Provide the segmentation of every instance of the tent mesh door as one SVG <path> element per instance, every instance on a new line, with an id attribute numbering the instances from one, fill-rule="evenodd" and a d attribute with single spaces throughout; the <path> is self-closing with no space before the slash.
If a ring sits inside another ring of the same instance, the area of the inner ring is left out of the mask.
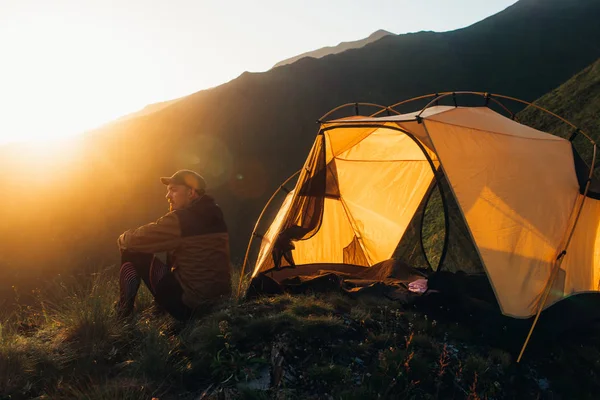
<path id="1" fill-rule="evenodd" d="M 484 269 L 478 254 L 469 234 L 465 221 L 444 175 L 439 172 L 438 179 L 434 179 L 428 191 L 416 212 L 394 253 L 393 258 L 402 260 L 412 266 L 424 269 L 442 270 L 450 272 L 463 271 L 470 274 L 484 273 Z M 442 199 L 439 191 L 440 186 L 445 197 L 447 208 L 447 215 L 445 215 Z M 448 244 L 444 255 L 444 243 L 447 237 Z M 448 221 L 448 229 L 446 233 L 446 217 Z"/>

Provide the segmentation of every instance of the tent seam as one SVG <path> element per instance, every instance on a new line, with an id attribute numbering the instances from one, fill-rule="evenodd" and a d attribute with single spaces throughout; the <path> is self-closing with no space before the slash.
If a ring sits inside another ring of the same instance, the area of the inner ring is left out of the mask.
<path id="1" fill-rule="evenodd" d="M 528 138 L 511 134 L 504 133 L 493 131 L 488 131 L 481 129 L 471 127 L 462 125 L 439 121 L 433 119 L 428 121 L 452 126 L 474 130 L 480 132 L 489 133 L 497 135 L 507 136 L 514 137 L 519 139 L 528 140 L 553 141 L 565 141 L 567 140 L 555 135 L 549 135 L 553 138 L 544 139 L 540 138 Z M 428 119 L 424 119 L 424 121 L 426 120 Z"/>
<path id="2" fill-rule="evenodd" d="M 397 160 L 355 160 L 347 159 L 339 157 L 334 157 L 334 159 L 342 161 L 351 162 L 371 162 L 375 163 L 394 162 L 429 162 L 425 159 L 421 160 L 405 160 L 401 159 Z M 436 160 L 433 161 L 437 161 L 437 158 Z"/>
<path id="3" fill-rule="evenodd" d="M 437 150 L 434 142 L 430 135 L 428 130 L 426 126 L 426 120 L 423 120 L 423 126 L 425 131 L 431 142 L 438 159 L 439 163 L 439 168 L 441 168 L 445 176 L 448 181 L 448 185 L 453 196 L 457 203 L 459 212 L 463 219 L 471 240 L 474 245 L 476 251 L 480 261 L 484 269 L 497 300 L 499 306 L 503 314 L 508 315 L 505 312 L 496 288 L 489 272 L 486 264 L 482 256 L 480 251 L 479 246 L 475 240 L 471 227 L 470 227 L 465 215 L 461 204 L 457 197 L 449 177 L 446 171 L 442 161 Z"/>

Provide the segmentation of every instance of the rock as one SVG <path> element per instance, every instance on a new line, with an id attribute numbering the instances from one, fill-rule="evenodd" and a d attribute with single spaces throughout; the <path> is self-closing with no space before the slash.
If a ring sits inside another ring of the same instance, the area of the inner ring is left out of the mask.
<path id="1" fill-rule="evenodd" d="M 236 385 L 238 389 L 263 390 L 268 390 L 270 387 L 271 379 L 270 374 L 269 367 L 267 366 L 258 371 L 258 377 L 250 381 L 246 382 L 241 382 Z"/>

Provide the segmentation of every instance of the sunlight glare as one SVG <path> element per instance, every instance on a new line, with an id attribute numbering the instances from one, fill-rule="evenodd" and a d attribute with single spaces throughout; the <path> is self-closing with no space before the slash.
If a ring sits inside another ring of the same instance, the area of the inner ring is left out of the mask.
<path id="1" fill-rule="evenodd" d="M 34 184 L 42 187 L 55 184 L 56 180 L 68 175 L 73 171 L 81 167 L 81 162 L 84 162 L 85 156 L 83 150 L 83 140 L 76 137 L 72 137 L 64 138 L 41 139 L 7 144 L 3 153 L 4 157 L 3 164 L 11 171 L 18 171 L 21 176 L 27 177 L 26 181 L 20 183 L 25 185 Z"/>
<path id="2" fill-rule="evenodd" d="M 0 96 L 0 110 L 4 111 L 0 116 L 0 143 L 45 140 L 73 135 L 93 128 L 134 110 L 131 109 L 131 93 L 138 99 L 139 109 L 150 99 L 149 85 L 145 84 L 150 78 L 140 66 L 152 62 L 148 57 L 149 52 L 145 42 L 134 44 L 120 39 L 123 35 L 117 30 L 108 30 L 88 24 L 78 24 L 72 21 L 60 24 L 60 16 L 32 16 L 29 20 L 31 30 L 15 25 L 2 27 L 12 40 L 5 40 L 4 45 L 8 47 L 6 53 L 14 56 L 11 61 L 0 66 L 0 87 L 11 96 Z M 129 96 L 124 96 L 119 91 L 126 92 Z"/>

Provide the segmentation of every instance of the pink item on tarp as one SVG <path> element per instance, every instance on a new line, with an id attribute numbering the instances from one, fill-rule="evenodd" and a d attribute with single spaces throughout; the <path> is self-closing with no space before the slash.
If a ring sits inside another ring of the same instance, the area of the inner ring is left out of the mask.
<path id="1" fill-rule="evenodd" d="M 416 279 L 418 280 L 409 283 L 408 287 L 409 291 L 422 294 L 423 293 L 427 291 L 427 279 Z"/>

